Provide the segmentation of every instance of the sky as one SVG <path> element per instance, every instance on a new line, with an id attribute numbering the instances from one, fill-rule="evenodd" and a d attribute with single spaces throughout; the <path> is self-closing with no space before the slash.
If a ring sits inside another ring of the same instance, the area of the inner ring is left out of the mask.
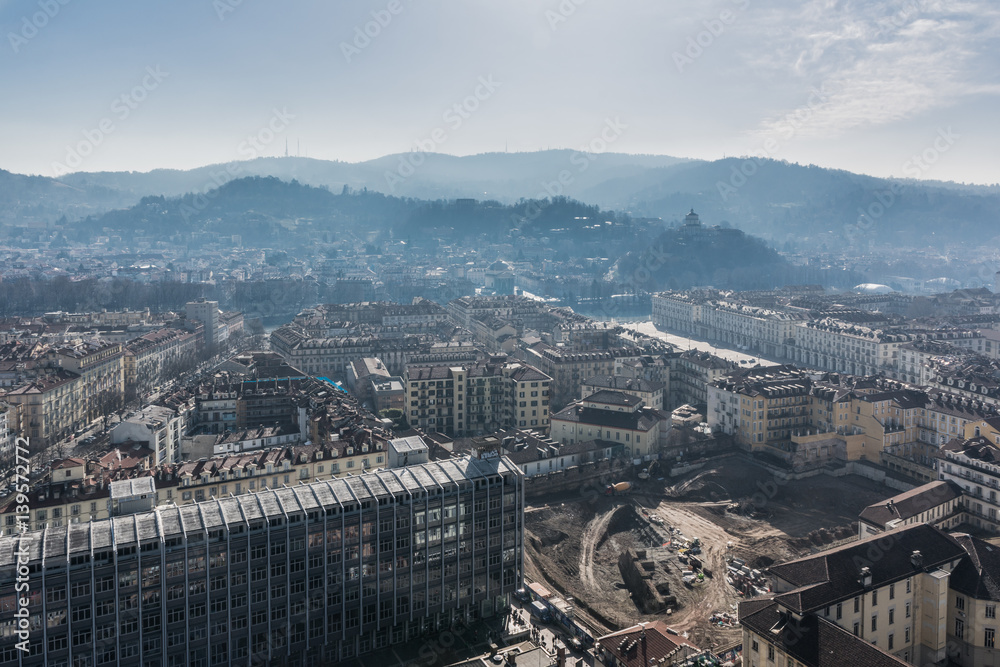
<path id="1" fill-rule="evenodd" d="M 66 0 L 0 0 L 0 169 L 53 177 L 69 171 L 180 169 L 263 156 L 290 155 L 354 162 L 417 149 L 458 155 L 598 146 L 603 150 L 705 159 L 757 155 L 875 175 L 980 183 L 1000 183 L 1000 4 L 993 0 L 897 0 L 357 0 L 270 2 L 259 0 L 175 0 L 160 3 Z"/>

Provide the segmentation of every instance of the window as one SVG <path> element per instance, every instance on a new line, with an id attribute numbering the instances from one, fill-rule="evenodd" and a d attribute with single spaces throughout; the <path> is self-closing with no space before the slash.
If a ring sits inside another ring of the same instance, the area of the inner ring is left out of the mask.
<path id="1" fill-rule="evenodd" d="M 878 591 L 873 589 L 872 594 L 872 607 L 877 606 L 878 602 Z"/>
<path id="2" fill-rule="evenodd" d="M 992 619 L 996 618 L 996 605 L 987 605 L 985 608 L 985 617 Z"/>
<path id="3" fill-rule="evenodd" d="M 984 646 L 987 648 L 995 648 L 995 629 L 991 628 L 986 628 L 984 635 Z"/>
<path id="4" fill-rule="evenodd" d="M 888 614 L 888 624 L 890 625 L 894 624 L 894 608 L 890 608 Z"/>
<path id="5" fill-rule="evenodd" d="M 955 605 L 957 610 L 965 610 L 965 601 L 964 597 L 960 596 L 956 596 Z"/>
<path id="6" fill-rule="evenodd" d="M 775 653 L 773 645 L 768 644 L 767 650 L 768 648 L 767 653 L 768 660 L 772 660 L 772 662 L 775 658 Z"/>
<path id="7" fill-rule="evenodd" d="M 878 631 L 877 630 L 877 615 L 872 615 L 871 620 L 871 628 L 872 632 Z"/>
<path id="8" fill-rule="evenodd" d="M 855 596 L 854 601 L 854 613 L 858 613 L 860 609 L 860 598 Z"/>
<path id="9" fill-rule="evenodd" d="M 841 621 L 842 617 L 842 603 L 838 603 L 836 607 L 836 619 Z"/>
<path id="10" fill-rule="evenodd" d="M 964 621 L 960 619 L 955 619 L 955 637 L 959 639 L 964 638 Z"/>

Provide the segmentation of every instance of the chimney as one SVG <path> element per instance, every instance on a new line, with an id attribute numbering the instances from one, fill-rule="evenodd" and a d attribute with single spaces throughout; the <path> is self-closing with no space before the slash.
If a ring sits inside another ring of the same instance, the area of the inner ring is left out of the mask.
<path id="1" fill-rule="evenodd" d="M 914 550 L 911 555 L 911 564 L 917 569 L 923 569 L 923 556 L 920 550 Z"/>
<path id="2" fill-rule="evenodd" d="M 861 568 L 860 575 L 860 582 L 864 588 L 869 587 L 872 583 L 872 575 L 869 567 L 866 566 Z"/>

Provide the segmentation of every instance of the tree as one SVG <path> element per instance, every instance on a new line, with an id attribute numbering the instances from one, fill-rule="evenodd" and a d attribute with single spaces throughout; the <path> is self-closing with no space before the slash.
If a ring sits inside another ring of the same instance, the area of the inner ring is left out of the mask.
<path id="1" fill-rule="evenodd" d="M 405 430 L 409 428 L 409 426 L 405 418 L 405 415 L 403 411 L 397 408 L 387 408 L 380 411 L 379 416 L 382 418 L 392 419 L 393 423 L 393 430 Z"/>
<path id="2" fill-rule="evenodd" d="M 110 416 L 124 407 L 124 394 L 114 389 L 108 389 L 96 395 L 93 402 L 93 408 L 91 417 L 98 416 L 102 419 L 102 427 L 106 431 L 108 427 Z"/>

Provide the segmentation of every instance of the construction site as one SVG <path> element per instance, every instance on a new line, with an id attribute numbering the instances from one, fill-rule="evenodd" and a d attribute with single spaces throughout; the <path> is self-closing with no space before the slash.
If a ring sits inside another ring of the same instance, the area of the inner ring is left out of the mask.
<path id="1" fill-rule="evenodd" d="M 656 478 L 609 484 L 604 492 L 588 489 L 532 499 L 526 511 L 526 579 L 540 583 L 572 602 L 577 623 L 596 637 L 644 621 L 661 620 L 702 648 L 725 647 L 740 641 L 741 631 L 735 620 L 738 601 L 768 593 L 764 570 L 773 563 L 804 556 L 857 538 L 857 516 L 862 509 L 895 493 L 879 483 L 855 476 L 833 477 L 825 475 L 785 482 L 740 457 L 733 457 L 683 478 Z"/>

